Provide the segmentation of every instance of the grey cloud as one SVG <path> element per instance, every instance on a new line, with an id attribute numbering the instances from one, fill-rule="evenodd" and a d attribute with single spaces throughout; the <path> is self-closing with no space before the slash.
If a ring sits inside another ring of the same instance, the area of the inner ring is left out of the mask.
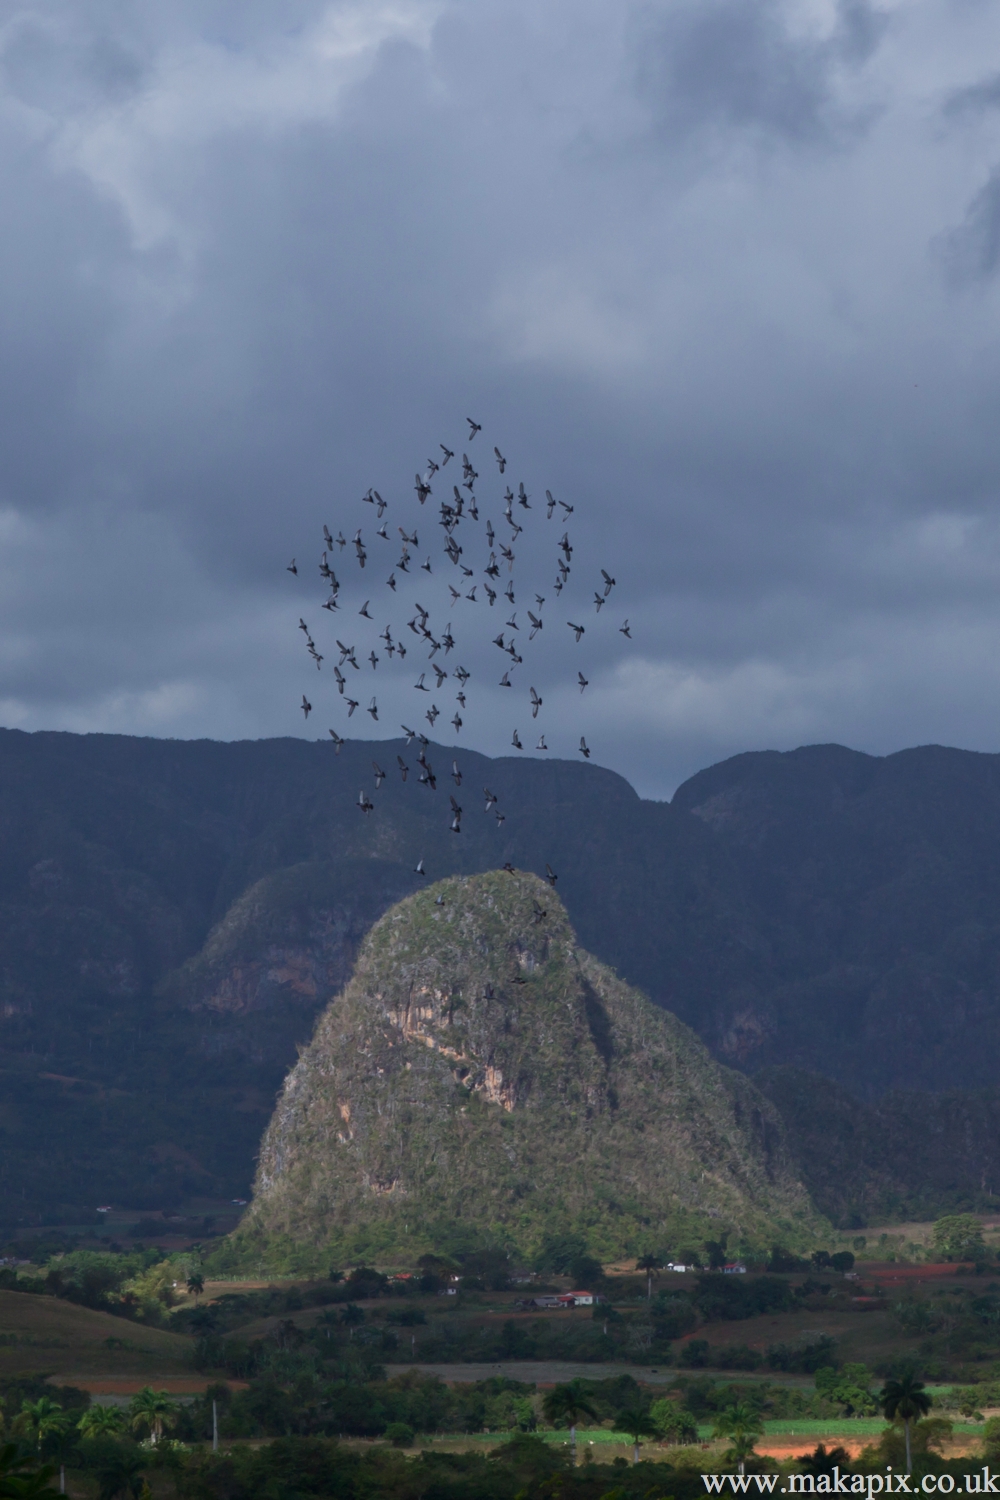
<path id="1" fill-rule="evenodd" d="M 789 9 L 775 0 L 748 5 L 737 0 L 712 0 L 707 4 L 672 4 L 647 12 L 641 44 L 640 74 L 644 93 L 653 103 L 663 130 L 689 130 L 712 124 L 739 130 L 752 129 L 790 143 L 815 143 L 840 137 L 848 126 L 860 123 L 838 100 L 836 74 L 867 62 L 884 34 L 887 20 L 864 0 L 840 0 L 833 29 L 823 38 L 795 33 L 789 24 Z"/>
<path id="2" fill-rule="evenodd" d="M 574 504 L 574 608 L 552 610 L 552 541 L 518 561 L 518 588 L 548 595 L 546 626 L 529 678 L 544 696 L 548 742 L 570 756 L 583 731 L 596 756 L 659 796 L 701 764 L 747 747 L 837 738 L 874 750 L 934 738 L 993 749 L 1000 562 L 1000 444 L 993 415 L 1000 385 L 991 310 L 949 294 L 926 247 L 955 220 L 955 181 L 975 186 L 956 131 L 933 143 L 911 125 L 965 78 L 942 72 L 931 41 L 950 21 L 928 0 L 884 29 L 873 9 L 841 7 L 821 35 L 804 5 L 629 6 L 603 0 L 300 4 L 154 4 L 52 3 L 5 9 L 0 181 L 0 719 L 20 725 L 190 735 L 393 733 L 417 703 L 409 676 L 376 675 L 381 721 L 347 718 L 328 674 L 332 642 L 372 590 L 379 631 L 387 566 L 377 551 L 364 573 L 344 562 L 344 615 L 324 616 L 317 566 L 322 526 L 373 529 L 359 497 L 373 482 L 411 521 L 413 474 L 442 439 L 461 452 L 466 410 L 482 418 L 483 490 L 494 440 L 536 498 L 547 486 Z M 508 750 L 515 710 L 498 686 L 498 653 L 472 603 L 451 609 L 441 573 L 407 592 L 454 621 L 474 687 L 462 740 L 492 754 Z M 995 263 L 995 185 L 956 240 L 979 277 Z M 603 564 L 619 582 L 600 618 L 589 599 Z M 317 674 L 295 627 L 302 613 L 328 660 Z M 731 152 L 691 149 L 704 124 L 737 144 Z M 741 153 L 743 139 L 804 143 L 804 151 Z M 565 624 L 581 607 L 588 632 L 578 648 Z M 307 726 L 296 705 L 305 691 L 317 707 Z M 583 664 L 592 684 L 581 699 L 574 676 Z M 850 138 L 850 152 L 810 149 Z M 637 46 L 651 64 L 637 81 Z"/>
<path id="3" fill-rule="evenodd" d="M 950 92 L 942 108 L 942 112 L 945 117 L 955 119 L 967 115 L 974 115 L 997 108 L 1000 104 L 1000 75 L 995 74 L 974 84 Z"/>
<path id="4" fill-rule="evenodd" d="M 984 281 L 994 276 L 1000 263 L 1000 168 L 995 168 L 988 180 L 971 201 L 962 224 L 943 235 L 936 246 L 952 283 L 960 285 Z"/>

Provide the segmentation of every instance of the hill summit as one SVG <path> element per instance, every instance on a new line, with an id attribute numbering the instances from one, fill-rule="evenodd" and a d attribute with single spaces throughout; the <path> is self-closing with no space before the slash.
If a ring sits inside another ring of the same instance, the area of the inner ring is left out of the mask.
<path id="1" fill-rule="evenodd" d="M 262 1144 L 253 1203 L 227 1254 L 259 1269 L 320 1269 L 336 1259 L 501 1245 L 531 1255 L 547 1236 L 573 1233 L 604 1258 L 649 1247 L 677 1249 L 726 1232 L 745 1244 L 781 1234 L 796 1240 L 815 1221 L 809 1199 L 789 1161 L 779 1114 L 750 1081 L 715 1062 L 695 1034 L 581 949 L 555 891 L 532 874 L 497 872 L 444 880 L 396 904 L 370 929 L 347 987 L 322 1015 L 312 1041 L 289 1074 Z"/>

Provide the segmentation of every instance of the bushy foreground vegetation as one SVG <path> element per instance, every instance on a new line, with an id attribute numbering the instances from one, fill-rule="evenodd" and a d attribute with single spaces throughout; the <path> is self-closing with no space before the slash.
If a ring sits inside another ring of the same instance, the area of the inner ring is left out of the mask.
<path id="1" fill-rule="evenodd" d="M 858 1366 L 818 1372 L 815 1401 L 857 1403 L 859 1396 L 892 1420 L 855 1461 L 843 1449 L 819 1447 L 781 1465 L 755 1452 L 767 1418 L 787 1413 L 800 1392 L 682 1377 L 668 1392 L 646 1392 L 630 1377 L 572 1382 L 541 1394 L 531 1385 L 498 1378 L 451 1390 L 435 1378 L 410 1372 L 390 1380 L 347 1375 L 322 1385 L 301 1376 L 292 1381 L 256 1380 L 244 1391 L 217 1384 L 187 1406 L 147 1387 L 124 1409 L 90 1405 L 86 1394 L 66 1387 L 57 1392 L 40 1381 L 7 1382 L 2 1388 L 0 1415 L 8 1440 L 0 1455 L 0 1496 L 47 1496 L 46 1474 L 68 1470 L 74 1493 L 83 1488 L 99 1500 L 144 1500 L 170 1489 L 182 1500 L 264 1500 L 287 1496 L 417 1497 L 505 1500 L 561 1495 L 570 1500 L 666 1496 L 689 1500 L 704 1492 L 700 1473 L 730 1469 L 813 1473 L 884 1471 L 886 1464 L 915 1473 L 961 1474 L 976 1463 L 1000 1460 L 1000 1421 L 987 1424 L 981 1454 L 957 1459 L 943 1456 L 952 1423 L 931 1413 L 931 1397 L 910 1370 L 871 1394 L 868 1372 Z M 599 1462 L 600 1448 L 577 1434 L 584 1425 L 593 1434 L 616 1433 L 632 1448 L 632 1461 Z M 504 1440 L 483 1452 L 457 1452 L 447 1439 L 457 1433 L 504 1433 Z M 367 1448 L 343 1439 L 361 1435 L 381 1439 Z M 217 1452 L 212 1445 L 213 1430 L 223 1439 Z M 694 1448 L 699 1435 L 715 1441 Z"/>

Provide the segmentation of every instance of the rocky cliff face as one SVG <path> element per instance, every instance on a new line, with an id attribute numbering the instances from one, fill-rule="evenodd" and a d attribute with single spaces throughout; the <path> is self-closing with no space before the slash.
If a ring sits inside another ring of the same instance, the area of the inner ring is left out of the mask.
<path id="1" fill-rule="evenodd" d="M 363 944 L 354 977 L 320 1021 L 313 1041 L 290 1074 L 263 1143 L 252 1209 L 233 1245 L 244 1261 L 269 1266 L 324 1264 L 333 1256 L 501 1241 L 528 1253 L 545 1232 L 578 1231 L 603 1255 L 622 1254 L 648 1238 L 660 1245 L 727 1229 L 745 1238 L 783 1231 L 797 1236 L 813 1217 L 809 1200 L 789 1164 L 779 1115 L 749 1081 L 717 1064 L 693 1033 L 579 948 L 560 900 L 537 876 L 500 872 L 443 881 L 398 904 L 379 921 Z"/>

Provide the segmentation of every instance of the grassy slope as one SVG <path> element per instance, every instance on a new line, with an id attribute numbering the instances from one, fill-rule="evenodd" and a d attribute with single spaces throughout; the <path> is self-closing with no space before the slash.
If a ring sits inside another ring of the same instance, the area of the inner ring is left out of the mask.
<path id="1" fill-rule="evenodd" d="M 55 1298 L 0 1290 L 0 1376 L 45 1371 L 81 1375 L 178 1375 L 190 1370 L 191 1340 L 182 1335 L 143 1326 Z M 108 1339 L 119 1341 L 126 1347 L 108 1347 Z"/>

